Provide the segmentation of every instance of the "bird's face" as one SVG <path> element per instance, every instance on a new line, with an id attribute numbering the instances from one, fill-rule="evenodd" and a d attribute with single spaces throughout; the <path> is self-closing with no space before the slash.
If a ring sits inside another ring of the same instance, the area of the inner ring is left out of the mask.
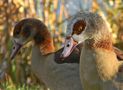
<path id="1" fill-rule="evenodd" d="M 20 25 L 16 25 L 13 32 L 13 40 L 16 44 L 17 43 L 21 45 L 24 45 L 32 39 L 32 35 L 31 37 L 32 31 L 31 30 L 33 29 L 32 25 L 30 25 L 26 23 L 25 24 L 18 26 Z"/>
<path id="2" fill-rule="evenodd" d="M 40 46 L 40 48 L 42 48 L 48 44 L 46 43 L 50 43 L 51 38 L 48 31 L 46 26 L 40 21 L 36 19 L 23 19 L 25 20 L 21 20 L 19 23 L 18 22 L 14 28 L 13 35 L 13 47 L 10 58 L 13 59 L 22 46 L 29 42 L 29 41 L 33 40 L 35 44 Z"/>
<path id="3" fill-rule="evenodd" d="M 11 59 L 13 59 L 16 54 L 20 49 L 20 48 L 32 39 L 31 34 L 32 33 L 31 30 L 33 28 L 32 25 L 31 25 L 28 23 L 24 23 L 24 21 L 20 21 L 22 22 L 17 23 L 15 27 L 14 26 L 13 37 L 13 46 L 11 55 Z"/>
<path id="4" fill-rule="evenodd" d="M 69 25 L 67 26 L 69 27 L 73 27 L 71 28 L 67 28 L 67 33 L 64 46 L 64 49 L 61 56 L 64 58 L 64 57 L 68 57 L 76 46 L 80 43 L 82 43 L 80 42 L 84 40 L 84 39 L 83 35 L 82 35 L 86 27 L 86 22 L 82 20 L 79 20 L 77 21 L 73 24 L 71 25 L 73 26 Z"/>
<path id="5" fill-rule="evenodd" d="M 80 43 L 82 43 L 86 40 L 91 39 L 97 36 L 97 34 L 99 30 L 97 29 L 98 27 L 97 28 L 94 20 L 93 22 L 94 18 L 98 17 L 94 14 L 92 13 L 81 13 L 77 16 L 75 16 L 71 19 L 70 20 L 68 23 L 67 32 L 65 45 L 64 43 L 64 49 L 62 53 L 62 56 L 63 58 L 69 56 L 73 49 L 73 48 L 77 46 L 74 42 L 74 45 L 73 43 L 75 40 L 78 44 Z"/>

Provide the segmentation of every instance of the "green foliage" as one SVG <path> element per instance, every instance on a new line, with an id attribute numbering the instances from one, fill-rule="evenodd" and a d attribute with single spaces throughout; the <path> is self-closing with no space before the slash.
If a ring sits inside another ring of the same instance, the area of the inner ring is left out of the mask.
<path id="1" fill-rule="evenodd" d="M 20 85 L 16 86 L 12 85 L 9 83 L 3 83 L 3 85 L 2 83 L 0 87 L 2 87 L 0 89 L 5 90 L 43 90 L 43 88 L 42 87 L 38 85 L 30 86 L 23 85 L 19 86 Z"/>

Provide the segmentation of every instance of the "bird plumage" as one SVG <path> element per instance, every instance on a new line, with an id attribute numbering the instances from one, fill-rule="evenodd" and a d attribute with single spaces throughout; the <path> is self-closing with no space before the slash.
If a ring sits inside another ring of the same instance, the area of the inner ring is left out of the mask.
<path id="1" fill-rule="evenodd" d="M 113 47 L 111 33 L 109 33 L 108 28 L 105 22 L 102 18 L 102 17 L 97 14 L 89 12 L 80 12 L 74 16 L 69 20 L 67 30 L 67 35 L 65 36 L 71 36 L 75 41 L 79 42 L 83 42 L 83 46 L 81 47 L 80 64 L 80 73 L 81 81 L 83 85 L 83 89 L 86 90 L 123 90 L 123 79 L 122 75 L 123 71 L 122 70 L 119 72 L 123 65 L 123 61 L 118 60 L 117 57 L 118 53 L 116 48 Z M 61 56 L 64 56 L 64 53 L 62 53 L 63 55 Z M 69 39 L 67 40 L 71 40 L 73 39 Z M 64 49 L 65 50 L 66 46 Z M 67 49 L 69 48 L 68 46 Z M 80 23 L 81 22 L 83 23 Z"/>
<path id="2" fill-rule="evenodd" d="M 78 48 L 74 49 L 74 52 L 67 58 L 62 61 L 60 57 L 63 48 L 57 51 L 54 50 L 53 40 L 52 37 L 44 23 L 37 19 L 36 19 L 28 18 L 30 19 L 26 19 L 22 20 L 15 26 L 13 36 L 15 43 L 18 47 L 13 48 L 14 53 L 12 53 L 11 58 L 14 58 L 15 55 L 20 48 L 21 45 L 21 47 L 24 45 L 28 42 L 31 41 L 33 41 L 32 50 L 32 57 L 31 64 L 32 70 L 39 80 L 42 80 L 50 90 L 82 90 L 82 87 L 79 74 L 79 61 L 80 51 Z"/>

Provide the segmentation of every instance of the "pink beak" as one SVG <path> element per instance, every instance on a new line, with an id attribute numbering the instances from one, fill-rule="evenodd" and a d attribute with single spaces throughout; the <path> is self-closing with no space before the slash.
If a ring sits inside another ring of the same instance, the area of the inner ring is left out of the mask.
<path id="1" fill-rule="evenodd" d="M 65 58 L 69 56 L 77 45 L 78 45 L 77 42 L 74 41 L 72 37 L 67 37 L 65 41 L 64 48 L 61 55 L 61 58 Z"/>
<path id="2" fill-rule="evenodd" d="M 18 43 L 15 41 L 14 40 L 12 51 L 10 57 L 11 60 L 15 57 L 17 53 L 20 49 L 22 46 L 22 45 Z"/>

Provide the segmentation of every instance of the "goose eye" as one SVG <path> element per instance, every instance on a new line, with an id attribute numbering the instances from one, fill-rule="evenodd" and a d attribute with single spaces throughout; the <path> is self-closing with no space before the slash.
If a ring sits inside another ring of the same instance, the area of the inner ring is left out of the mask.
<path id="1" fill-rule="evenodd" d="M 77 34 L 77 35 L 81 34 L 84 29 L 85 29 L 86 25 L 85 21 L 81 20 L 77 21 L 73 26 L 73 30 L 72 34 Z"/>
<path id="2" fill-rule="evenodd" d="M 16 30 L 15 33 L 17 35 L 21 34 L 20 33 L 20 30 Z"/>
<path id="3" fill-rule="evenodd" d="M 67 46 L 68 48 L 70 45 L 70 43 L 68 43 Z"/>

